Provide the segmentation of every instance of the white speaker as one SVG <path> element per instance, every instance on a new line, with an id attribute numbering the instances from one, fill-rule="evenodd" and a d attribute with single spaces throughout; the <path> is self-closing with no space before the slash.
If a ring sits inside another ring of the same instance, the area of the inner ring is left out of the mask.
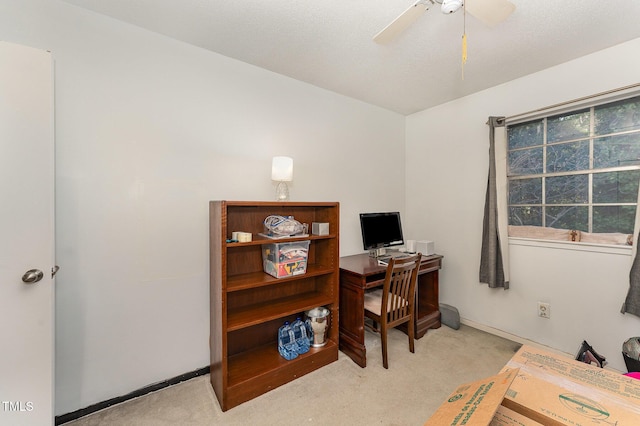
<path id="1" fill-rule="evenodd" d="M 416 244 L 416 252 L 422 253 L 423 256 L 426 256 L 430 255 L 435 254 L 435 245 L 433 241 L 417 241 Z"/>

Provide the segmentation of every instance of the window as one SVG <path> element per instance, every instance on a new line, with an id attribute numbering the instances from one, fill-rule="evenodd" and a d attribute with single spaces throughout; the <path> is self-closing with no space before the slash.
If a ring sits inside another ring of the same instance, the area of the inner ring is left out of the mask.
<path id="1" fill-rule="evenodd" d="M 633 234 L 640 178 L 640 96 L 627 99 L 597 105 L 521 123 L 507 125 L 507 170 L 509 219 L 510 231 L 515 227 L 535 227 L 560 229 L 573 231 L 573 241 L 577 232 L 603 234 L 610 233 Z"/>

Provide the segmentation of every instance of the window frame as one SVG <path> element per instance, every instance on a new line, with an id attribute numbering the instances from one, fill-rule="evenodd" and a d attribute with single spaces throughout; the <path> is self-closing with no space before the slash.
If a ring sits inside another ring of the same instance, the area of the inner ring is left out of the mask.
<path id="1" fill-rule="evenodd" d="M 513 117 L 506 118 L 505 135 L 505 173 L 504 177 L 507 188 L 512 181 L 536 178 L 541 178 L 541 198 L 538 204 L 532 203 L 512 204 L 508 188 L 506 194 L 507 213 L 509 217 L 512 206 L 523 207 L 535 207 L 540 209 L 542 227 L 546 228 L 547 222 L 546 211 L 548 207 L 583 206 L 587 208 L 587 222 L 588 230 L 583 232 L 592 233 L 594 220 L 594 208 L 615 206 L 616 207 L 632 206 L 636 208 L 634 228 L 637 228 L 638 211 L 640 204 L 636 198 L 634 202 L 594 202 L 594 176 L 606 173 L 632 171 L 640 171 L 640 163 L 633 165 L 603 167 L 594 169 L 594 149 L 596 141 L 600 139 L 635 134 L 640 134 L 640 129 L 624 130 L 615 130 L 611 133 L 601 134 L 595 134 L 596 109 L 604 105 L 620 101 L 630 100 L 640 97 L 640 90 L 637 85 L 619 90 L 613 94 L 608 93 L 587 98 Z M 546 186 L 548 178 L 560 176 L 574 176 L 577 175 L 586 175 L 588 180 L 587 199 L 585 203 L 549 203 L 546 197 Z M 547 152 L 550 147 L 586 142 L 588 147 L 588 169 L 547 172 Z M 548 128 L 549 120 L 563 115 L 588 111 L 589 117 L 588 133 L 583 136 L 573 137 L 556 141 L 548 142 Z M 509 176 L 509 169 L 510 153 L 534 148 L 541 147 L 542 163 L 542 169 L 540 173 Z M 541 145 L 529 145 L 509 150 L 509 138 L 508 129 L 517 125 L 541 120 L 542 128 L 542 140 Z M 606 246 L 625 246 L 621 244 L 597 243 Z M 570 244 L 585 244 L 578 241 L 568 240 Z M 509 238 L 519 239 L 523 236 L 512 237 L 510 232 Z M 547 238 L 538 238 L 542 241 L 547 241 Z M 509 228 L 520 225 L 513 225 L 509 224 Z"/>

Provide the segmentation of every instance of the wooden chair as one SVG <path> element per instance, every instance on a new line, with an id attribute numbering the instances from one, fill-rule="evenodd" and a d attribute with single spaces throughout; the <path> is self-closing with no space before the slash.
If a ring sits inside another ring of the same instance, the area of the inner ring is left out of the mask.
<path id="1" fill-rule="evenodd" d="M 415 297 L 416 282 L 422 254 L 419 253 L 408 257 L 398 258 L 392 258 L 388 264 L 383 288 L 366 294 L 364 300 L 364 311 L 365 317 L 370 318 L 374 325 L 373 329 L 381 335 L 383 363 L 384 368 L 388 370 L 387 343 L 387 330 L 407 322 L 410 352 L 414 353 L 414 339 L 415 331 L 414 327 Z M 382 313 L 382 307 L 386 307 L 386 313 Z"/>

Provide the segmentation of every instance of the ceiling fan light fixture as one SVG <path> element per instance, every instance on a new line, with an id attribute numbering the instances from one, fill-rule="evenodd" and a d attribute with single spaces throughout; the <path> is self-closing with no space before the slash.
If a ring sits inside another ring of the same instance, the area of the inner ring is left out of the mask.
<path id="1" fill-rule="evenodd" d="M 450 14 L 455 12 L 459 10 L 463 5 L 463 1 L 461 0 L 443 0 L 441 6 L 441 10 L 443 14 Z"/>

